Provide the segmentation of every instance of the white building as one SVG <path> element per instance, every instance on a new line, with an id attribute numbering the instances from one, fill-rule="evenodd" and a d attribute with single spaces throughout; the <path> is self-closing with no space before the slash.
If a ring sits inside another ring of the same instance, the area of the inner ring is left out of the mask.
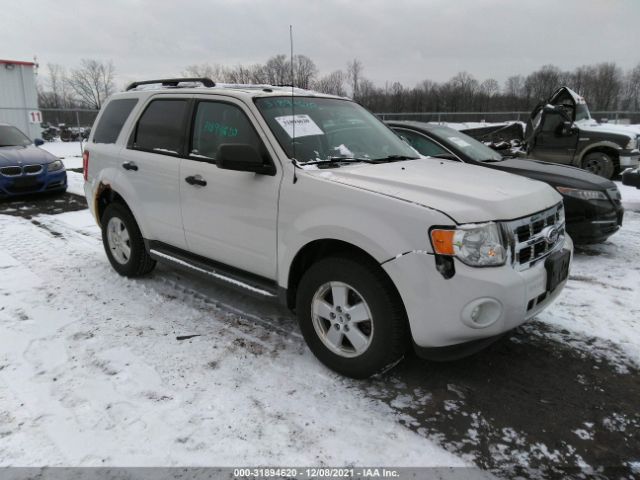
<path id="1" fill-rule="evenodd" d="M 31 62 L 8 60 L 0 59 L 0 123 L 6 123 L 14 125 L 28 135 L 32 140 L 41 136 L 41 130 L 42 115 L 38 108 L 38 103 L 35 74 L 36 64 Z"/>

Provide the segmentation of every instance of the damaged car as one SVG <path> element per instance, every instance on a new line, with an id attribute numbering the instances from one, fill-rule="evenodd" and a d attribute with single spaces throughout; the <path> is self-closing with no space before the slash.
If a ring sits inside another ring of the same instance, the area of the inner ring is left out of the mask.
<path id="1" fill-rule="evenodd" d="M 564 86 L 556 90 L 549 99 L 539 104 L 533 109 L 521 139 L 512 133 L 517 130 L 507 129 L 508 125 L 498 125 L 491 129 L 465 129 L 464 132 L 481 141 L 504 145 L 505 142 L 521 143 L 518 153 L 524 157 L 578 167 L 609 179 L 628 168 L 634 168 L 639 165 L 640 153 L 638 143 L 639 133 L 625 126 L 599 123 L 592 118 L 587 104 L 584 98 L 568 87 Z"/>

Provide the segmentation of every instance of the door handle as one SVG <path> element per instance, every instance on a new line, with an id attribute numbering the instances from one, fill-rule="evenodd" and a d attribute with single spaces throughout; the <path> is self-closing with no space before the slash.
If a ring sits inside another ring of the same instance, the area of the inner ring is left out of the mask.
<path id="1" fill-rule="evenodd" d="M 207 185 L 207 183 L 205 179 L 203 179 L 200 175 L 196 175 L 194 176 L 189 176 L 185 178 L 185 181 L 189 184 L 195 186 L 201 186 L 203 187 Z"/>
<path id="2" fill-rule="evenodd" d="M 129 161 L 122 163 L 122 167 L 126 170 L 138 171 L 138 166 L 133 162 L 132 161 Z"/>

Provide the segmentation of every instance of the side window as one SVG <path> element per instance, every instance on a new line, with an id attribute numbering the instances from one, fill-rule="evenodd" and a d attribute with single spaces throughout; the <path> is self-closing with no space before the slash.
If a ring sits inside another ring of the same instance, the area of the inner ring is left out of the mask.
<path id="1" fill-rule="evenodd" d="M 239 107 L 227 103 L 207 101 L 200 101 L 197 105 L 193 124 L 192 135 L 189 151 L 189 156 L 196 159 L 204 157 L 215 160 L 217 149 L 222 144 L 249 144 L 253 146 L 264 155 L 264 148 L 260 139 L 247 116 Z"/>
<path id="2" fill-rule="evenodd" d="M 405 130 L 399 130 L 396 132 L 410 144 L 416 150 L 423 155 L 430 156 L 445 154 L 449 153 L 448 151 L 423 135 Z"/>
<path id="3" fill-rule="evenodd" d="M 548 133 L 557 133 L 562 124 L 564 120 L 564 117 L 558 113 L 550 113 L 544 115 L 542 131 Z"/>
<path id="4" fill-rule="evenodd" d="M 182 153 L 185 115 L 187 110 L 187 99 L 167 99 L 165 100 L 154 100 L 147 107 L 138 122 L 133 140 L 133 148 L 163 154 L 176 155 Z"/>
<path id="5" fill-rule="evenodd" d="M 106 107 L 99 122 L 96 127 L 93 139 L 93 143 L 106 143 L 108 144 L 115 143 L 125 122 L 134 107 L 138 101 L 137 99 L 118 99 L 110 102 Z"/>

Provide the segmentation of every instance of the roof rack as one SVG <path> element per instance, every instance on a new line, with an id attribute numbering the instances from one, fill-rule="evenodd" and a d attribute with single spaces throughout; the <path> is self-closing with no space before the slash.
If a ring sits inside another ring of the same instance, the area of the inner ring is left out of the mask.
<path id="1" fill-rule="evenodd" d="M 142 85 L 160 84 L 164 87 L 178 87 L 180 83 L 192 83 L 196 82 L 200 83 L 205 87 L 215 87 L 215 82 L 209 78 L 201 77 L 203 78 L 185 78 L 163 79 L 141 81 L 133 82 L 126 87 L 126 91 L 132 90 Z"/>

